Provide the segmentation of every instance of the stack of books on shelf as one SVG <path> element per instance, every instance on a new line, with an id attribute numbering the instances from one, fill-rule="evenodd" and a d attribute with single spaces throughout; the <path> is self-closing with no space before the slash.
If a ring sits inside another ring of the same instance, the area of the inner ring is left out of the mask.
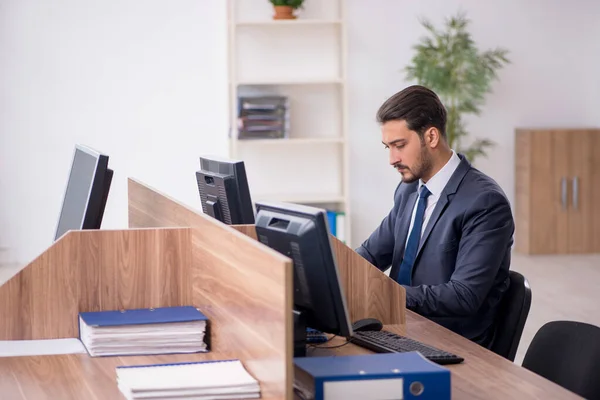
<path id="1" fill-rule="evenodd" d="M 208 321 L 205 315 L 193 306 L 176 307 L 90 312 L 79 313 L 79 323 L 80 339 L 88 352 L 92 356 L 144 355 L 155 354 L 193 353 L 208 352 L 208 340 L 209 336 L 207 331 Z"/>
<path id="2" fill-rule="evenodd" d="M 220 361 L 213 361 L 152 365 L 128 366 L 121 366 L 116 368 L 118 388 L 128 400 L 145 399 L 247 399 L 260 397 L 260 387 L 258 381 L 249 374 L 239 360 L 224 360 Z"/>
<path id="3" fill-rule="evenodd" d="M 238 139 L 284 138 L 288 137 L 289 131 L 289 115 L 290 111 L 288 98 L 283 96 L 254 96 L 250 97 L 238 97 Z"/>

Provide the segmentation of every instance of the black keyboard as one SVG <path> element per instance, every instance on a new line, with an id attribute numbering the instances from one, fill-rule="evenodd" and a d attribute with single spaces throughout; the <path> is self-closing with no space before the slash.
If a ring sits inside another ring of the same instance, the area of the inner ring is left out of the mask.
<path id="1" fill-rule="evenodd" d="M 415 340 L 382 330 L 383 331 L 359 331 L 355 332 L 350 341 L 355 344 L 373 351 L 377 353 L 385 353 L 418 351 L 427 359 L 438 364 L 455 364 L 460 363 L 465 360 L 461 357 L 451 353 L 426 345 Z"/>

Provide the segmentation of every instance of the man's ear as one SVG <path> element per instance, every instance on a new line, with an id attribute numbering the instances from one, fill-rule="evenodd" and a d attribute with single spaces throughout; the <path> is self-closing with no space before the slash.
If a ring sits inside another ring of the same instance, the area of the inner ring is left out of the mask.
<path id="1" fill-rule="evenodd" d="M 426 143 L 432 148 L 436 148 L 439 144 L 441 140 L 441 134 L 437 128 L 433 127 L 431 127 L 426 131 L 425 135 Z"/>

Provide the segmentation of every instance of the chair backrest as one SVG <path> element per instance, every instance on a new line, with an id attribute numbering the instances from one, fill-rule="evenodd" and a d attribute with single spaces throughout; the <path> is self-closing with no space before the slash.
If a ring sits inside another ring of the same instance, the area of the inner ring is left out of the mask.
<path id="1" fill-rule="evenodd" d="M 587 399 L 600 399 L 600 381 L 598 374 L 600 370 L 600 328 L 586 323 L 570 321 L 554 321 L 546 324 L 540 328 L 534 337 L 525 355 L 522 366 Z"/>
<path id="2" fill-rule="evenodd" d="M 527 279 L 519 273 L 511 270 L 509 273 L 510 285 L 501 302 L 497 313 L 494 336 L 489 349 L 494 352 L 511 361 L 514 361 L 517 350 L 531 305 L 531 290 Z"/>

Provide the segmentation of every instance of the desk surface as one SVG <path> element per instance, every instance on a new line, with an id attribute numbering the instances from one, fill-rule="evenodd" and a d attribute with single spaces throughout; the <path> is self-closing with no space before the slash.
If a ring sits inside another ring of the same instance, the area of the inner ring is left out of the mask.
<path id="1" fill-rule="evenodd" d="M 465 361 L 460 364 L 446 366 L 451 370 L 452 399 L 526 399 L 530 398 L 539 399 L 576 399 L 580 398 L 571 392 L 533 373 L 434 323 L 408 310 L 406 317 L 407 322 L 406 326 L 385 326 L 386 330 L 412 338 L 429 345 L 454 353 L 463 357 Z M 340 347 L 329 349 L 311 347 L 308 351 L 308 355 L 338 355 L 367 354 L 372 352 L 351 343 Z M 344 343 L 345 339 L 335 338 L 323 346 L 336 346 Z"/>
<path id="2" fill-rule="evenodd" d="M 206 354 L 92 358 L 84 354 L 48 356 L 0 358 L 0 398 L 15 399 L 113 399 L 122 398 L 116 384 L 115 366 L 128 365 L 203 360 L 211 359 L 211 353 Z M 452 383 L 453 399 L 524 399 L 528 398 L 545 399 L 566 399 L 578 397 L 555 384 L 528 371 L 439 326 L 411 312 L 407 312 L 407 326 L 387 326 L 386 329 L 408 336 L 420 341 L 463 356 L 466 361 L 461 364 L 448 366 L 452 373 Z M 334 349 L 309 348 L 308 355 L 334 355 L 365 354 L 370 352 L 353 344 L 348 344 Z M 342 339 L 335 338 L 324 346 L 332 346 L 343 343 Z"/>
<path id="3" fill-rule="evenodd" d="M 117 386 L 115 368 L 120 365 L 134 365 L 194 361 L 212 359 L 209 354 L 187 355 L 135 356 L 119 357 L 91 357 L 86 354 L 54 355 L 50 356 L 35 356 L 0 358 L 0 398 L 15 400 L 28 399 L 42 400 L 59 399 L 69 400 L 82 399 L 96 400 L 113 399 L 124 399 Z"/>

